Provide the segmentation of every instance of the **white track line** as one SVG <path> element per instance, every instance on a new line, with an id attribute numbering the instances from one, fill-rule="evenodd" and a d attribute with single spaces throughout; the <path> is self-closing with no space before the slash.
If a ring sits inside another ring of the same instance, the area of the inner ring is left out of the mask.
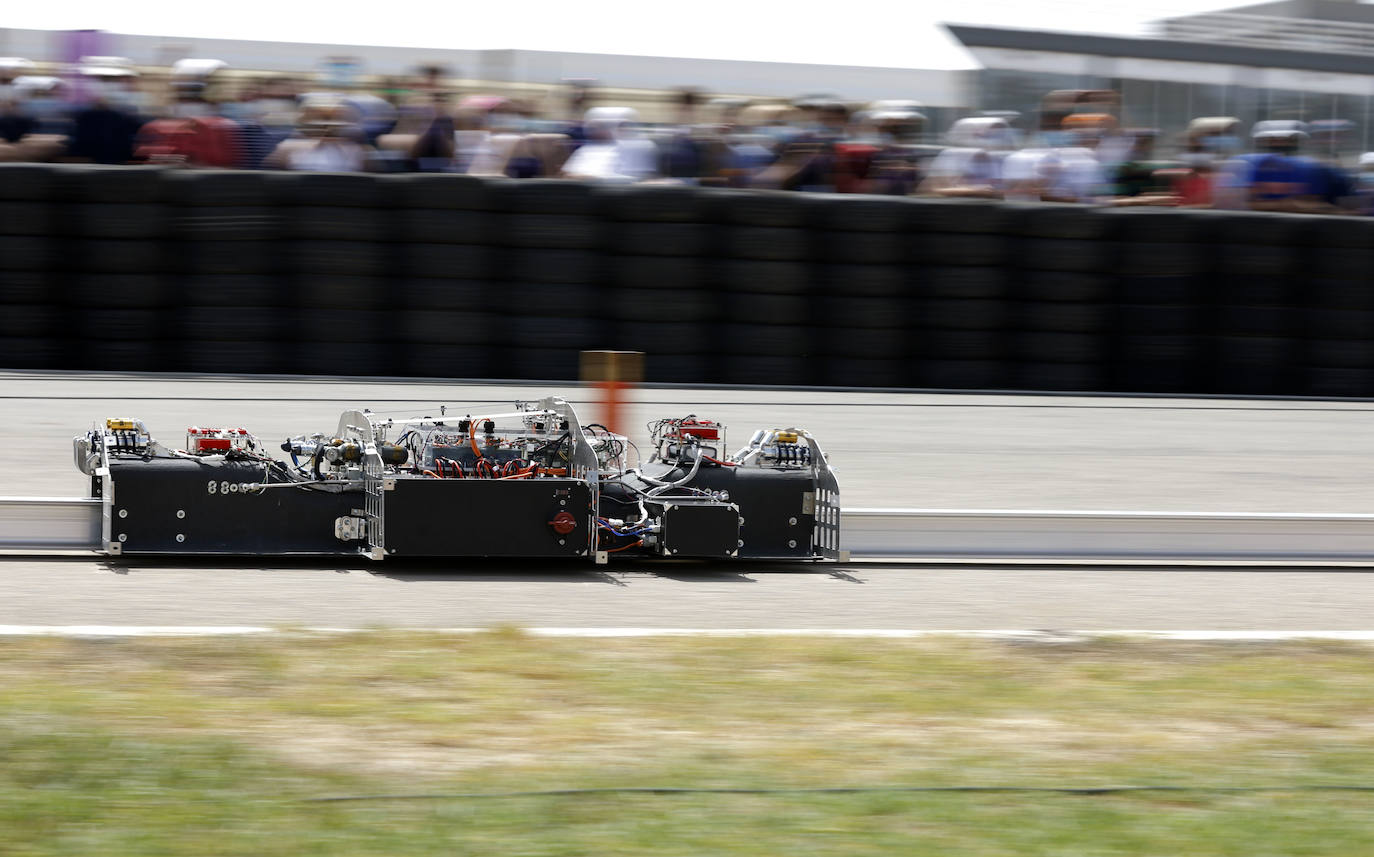
<path id="1" fill-rule="evenodd" d="M 522 633 L 544 637 L 619 638 L 704 636 L 709 637 L 774 637 L 797 636 L 845 638 L 912 639 L 953 637 L 1058 642 L 1114 637 L 1184 641 L 1227 641 L 1260 642 L 1314 640 L 1374 643 L 1374 631 L 1302 630 L 1294 631 L 1272 630 L 1043 630 L 1021 629 L 964 630 L 864 629 L 773 629 L 767 628 L 721 629 L 612 627 L 533 627 L 517 629 Z M 477 634 L 498 631 L 503 628 L 348 628 L 336 627 L 276 628 L 265 626 L 143 626 L 121 625 L 0 625 L 0 636 L 127 637 L 162 636 L 219 636 L 308 633 L 341 634 L 386 631 L 451 634 Z"/>

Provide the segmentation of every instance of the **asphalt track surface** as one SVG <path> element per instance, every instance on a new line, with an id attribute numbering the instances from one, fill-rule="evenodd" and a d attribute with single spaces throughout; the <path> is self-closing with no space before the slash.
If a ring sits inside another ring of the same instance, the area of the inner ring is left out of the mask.
<path id="1" fill-rule="evenodd" d="M 578 564 L 476 560 L 433 563 L 247 560 L 200 561 L 16 556 L 0 558 L 0 625 L 242 625 L 364 627 L 479 627 L 503 624 L 568 627 L 917 629 L 1370 630 L 1374 609 L 1374 572 L 1346 569 L 923 565 L 908 563 L 857 563 L 846 566 L 623 561 L 604 568 Z M 731 446 L 741 445 L 754 428 L 797 425 L 810 429 L 835 460 L 847 506 L 1374 513 L 1374 466 L 1369 453 L 1374 403 L 793 391 L 641 389 L 626 425 L 642 444 L 644 421 L 659 416 L 707 415 L 730 425 Z M 137 416 L 168 443 L 179 443 L 186 425 L 243 425 L 266 441 L 332 428 L 344 408 L 365 406 L 399 415 L 480 413 L 548 393 L 561 393 L 593 414 L 591 393 L 566 384 L 480 385 L 4 373 L 0 375 L 0 496 L 81 496 L 86 486 L 71 462 L 70 438 L 105 416 Z"/>

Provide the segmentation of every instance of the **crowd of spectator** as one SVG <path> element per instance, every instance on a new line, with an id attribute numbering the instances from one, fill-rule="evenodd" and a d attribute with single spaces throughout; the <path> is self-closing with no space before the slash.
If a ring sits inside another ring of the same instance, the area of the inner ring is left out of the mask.
<path id="1" fill-rule="evenodd" d="M 892 100 L 855 105 L 830 96 L 803 97 L 787 103 L 709 97 L 688 88 L 674 94 L 672 122 L 645 124 L 633 108 L 594 104 L 595 91 L 584 81 L 570 84 L 566 100 L 552 111 L 505 95 L 452 95 L 433 68 L 404 85 L 394 81 L 378 92 L 312 91 L 300 81 L 281 77 L 224 81 L 221 62 L 188 59 L 173 66 L 162 98 L 155 98 L 126 60 L 90 56 L 69 76 L 43 76 L 22 60 L 0 60 L 0 160 L 262 169 L 389 172 L 432 171 L 518 178 L 558 177 L 608 182 L 659 182 L 823 192 L 928 195 L 1131 205 L 1151 205 L 1374 214 L 1374 152 L 1349 165 L 1336 156 L 1351 125 L 1341 121 L 1268 120 L 1246 129 L 1233 117 L 1195 119 L 1180 139 L 1165 140 L 1155 129 L 1122 127 L 1114 92 L 1051 92 L 1030 131 L 1017 113 L 989 112 L 959 120 L 942 134 L 934 133 L 916 102 Z M 1173 157 L 1161 157 L 1156 149 L 1177 149 Z"/>

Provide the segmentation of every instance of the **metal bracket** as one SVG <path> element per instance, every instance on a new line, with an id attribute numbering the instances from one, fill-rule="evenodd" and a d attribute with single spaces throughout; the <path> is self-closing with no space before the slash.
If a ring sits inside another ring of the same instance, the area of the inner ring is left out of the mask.
<path id="1" fill-rule="evenodd" d="M 334 533 L 336 538 L 342 541 L 355 541 L 367 538 L 367 518 L 358 516 L 343 516 L 336 519 L 334 523 Z"/>

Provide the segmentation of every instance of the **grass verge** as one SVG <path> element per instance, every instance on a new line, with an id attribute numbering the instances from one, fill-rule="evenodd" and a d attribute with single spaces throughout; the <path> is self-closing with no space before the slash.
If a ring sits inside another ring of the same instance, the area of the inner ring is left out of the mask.
<path id="1" fill-rule="evenodd" d="M 1342 643 L 1200 644 L 1121 640 L 1027 644 L 953 639 L 653 638 L 602 640 L 535 638 L 512 630 L 467 636 L 379 632 L 359 635 L 87 640 L 16 638 L 0 640 L 0 855 L 648 854 L 1246 855 L 1374 853 L 1374 792 L 1206 792 L 1085 795 L 963 793 L 587 795 L 317 803 L 308 798 L 335 795 L 435 794 L 618 787 L 1032 786 L 1142 784 L 1218 787 L 1374 784 L 1374 649 Z"/>

